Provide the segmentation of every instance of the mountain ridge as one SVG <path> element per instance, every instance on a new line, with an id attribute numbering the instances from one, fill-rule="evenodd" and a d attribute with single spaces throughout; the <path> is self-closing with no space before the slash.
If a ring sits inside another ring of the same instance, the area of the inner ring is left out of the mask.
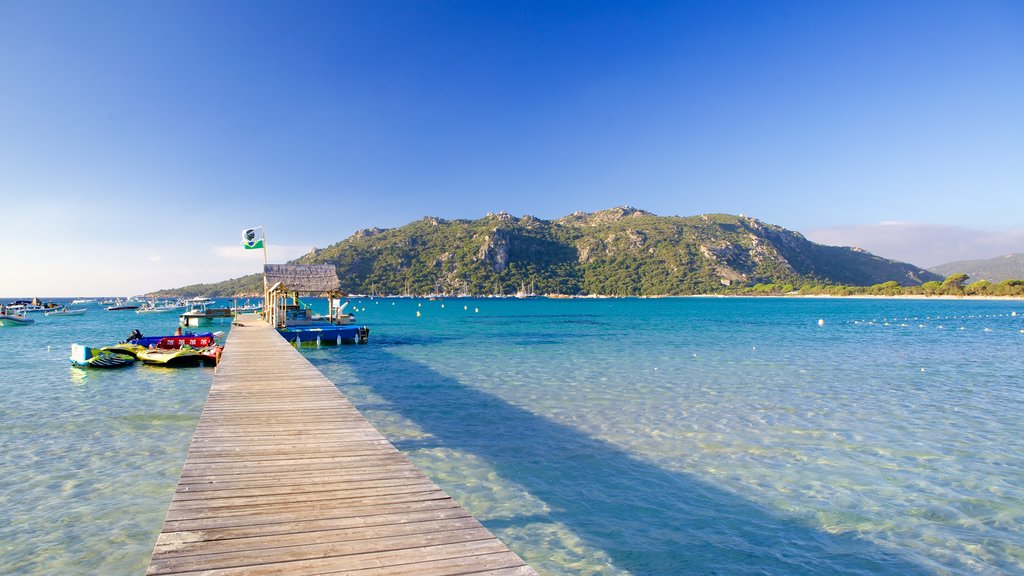
<path id="1" fill-rule="evenodd" d="M 474 220 L 425 217 L 396 228 L 367 228 L 325 248 L 315 248 L 293 263 L 336 265 L 344 292 L 368 294 L 511 294 L 529 287 L 541 294 L 644 296 L 720 293 L 763 284 L 799 287 L 803 285 L 869 285 L 891 281 L 907 286 L 942 280 L 941 276 L 912 265 L 880 257 L 856 248 L 819 245 L 807 240 L 802 234 L 743 215 L 707 214 L 692 216 L 660 216 L 627 205 L 590 213 L 578 212 L 550 221 L 527 215 L 517 217 L 502 211 Z M 257 295 L 262 290 L 258 274 L 219 283 L 188 286 L 158 293 L 184 295 L 195 292 L 216 296 Z"/>
<path id="2" fill-rule="evenodd" d="M 994 283 L 1024 278 L 1024 253 L 1012 253 L 992 258 L 957 261 L 931 267 L 929 271 L 946 276 L 959 273 L 967 274 L 973 280 L 978 281 L 983 280 Z"/>

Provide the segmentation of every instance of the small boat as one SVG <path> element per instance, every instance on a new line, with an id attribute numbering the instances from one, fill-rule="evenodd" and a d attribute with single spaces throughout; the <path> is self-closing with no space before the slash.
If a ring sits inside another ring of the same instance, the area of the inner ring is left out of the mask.
<path id="1" fill-rule="evenodd" d="M 213 345 L 216 339 L 226 335 L 223 331 L 200 333 L 185 332 L 181 334 L 154 336 L 145 336 L 136 329 L 122 342 L 139 345 L 145 348 L 154 347 L 169 349 L 185 346 L 191 346 L 195 348 L 203 348 Z"/>
<path id="2" fill-rule="evenodd" d="M 72 344 L 71 349 L 70 361 L 73 365 L 83 367 L 106 368 L 115 368 L 127 366 L 131 364 L 135 361 L 134 357 L 96 349 L 86 346 L 78 344 Z"/>
<path id="3" fill-rule="evenodd" d="M 88 304 L 92 304 L 97 302 L 97 299 L 84 298 L 82 299 L 76 299 L 71 302 L 72 305 Z"/>
<path id="4" fill-rule="evenodd" d="M 137 314 L 150 313 L 162 313 L 180 310 L 185 306 L 172 302 L 145 302 L 136 312 Z"/>
<path id="5" fill-rule="evenodd" d="M 131 356 L 137 358 L 139 353 L 151 349 L 163 349 L 168 350 L 189 347 L 200 349 L 205 349 L 216 345 L 214 340 L 222 337 L 226 334 L 221 331 L 209 333 L 196 334 L 188 332 L 179 335 L 159 336 L 144 336 L 138 330 L 135 330 L 124 340 L 116 344 L 103 347 L 102 350 Z"/>
<path id="6" fill-rule="evenodd" d="M 37 299 L 31 300 L 20 300 L 10 303 L 5 306 L 7 312 L 12 312 L 18 315 L 27 315 L 28 313 L 45 312 L 61 308 L 62 305 L 52 302 L 41 302 Z"/>
<path id="7" fill-rule="evenodd" d="M 178 349 L 170 349 L 154 348 L 142 350 L 137 353 L 137 358 L 146 364 L 170 367 L 191 367 L 203 365 L 206 360 L 203 356 L 197 349 L 186 346 Z"/>
<path id="8" fill-rule="evenodd" d="M 60 309 L 49 311 L 45 313 L 45 316 L 73 316 L 82 315 L 86 313 L 87 309 L 83 308 L 77 309 L 60 308 Z"/>
<path id="9" fill-rule="evenodd" d="M 27 314 L 23 315 L 5 312 L 6 313 L 0 314 L 0 327 L 8 327 L 29 325 L 34 323 L 33 319 L 28 318 Z"/>
<path id="10" fill-rule="evenodd" d="M 258 313 L 262 311 L 262 304 L 258 302 L 254 304 L 250 300 L 246 300 L 244 304 L 239 305 L 236 301 L 232 309 L 235 315 L 245 313 Z"/>
<path id="11" fill-rule="evenodd" d="M 140 308 L 140 305 L 134 304 L 115 304 L 106 308 L 106 310 L 111 311 L 136 310 Z"/>

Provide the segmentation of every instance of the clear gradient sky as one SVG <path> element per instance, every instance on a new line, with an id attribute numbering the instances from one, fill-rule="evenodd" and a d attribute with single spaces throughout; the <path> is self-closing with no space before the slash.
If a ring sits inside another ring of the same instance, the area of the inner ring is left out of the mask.
<path id="1" fill-rule="evenodd" d="M 239 247 L 242 228 L 265 224 L 271 260 L 278 263 L 343 239 L 362 227 L 396 227 L 421 217 L 476 218 L 500 210 L 546 218 L 628 204 L 662 215 L 740 213 L 802 232 L 813 240 L 862 248 L 927 267 L 953 260 L 1024 252 L 1024 1 L 746 1 L 666 2 L 455 1 L 265 2 L 0 0 L 0 249 L 0 296 L 125 295 L 259 272 L 263 255 Z"/>

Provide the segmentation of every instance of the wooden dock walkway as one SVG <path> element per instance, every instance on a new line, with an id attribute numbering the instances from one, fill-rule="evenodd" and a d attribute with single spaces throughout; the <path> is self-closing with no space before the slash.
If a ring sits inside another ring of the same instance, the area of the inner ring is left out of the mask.
<path id="1" fill-rule="evenodd" d="M 260 575 L 265 574 L 441 575 L 460 574 L 527 575 L 537 573 L 417 469 L 374 428 L 322 374 L 257 315 L 239 317 L 243 325 L 232 328 L 146 574 Z"/>

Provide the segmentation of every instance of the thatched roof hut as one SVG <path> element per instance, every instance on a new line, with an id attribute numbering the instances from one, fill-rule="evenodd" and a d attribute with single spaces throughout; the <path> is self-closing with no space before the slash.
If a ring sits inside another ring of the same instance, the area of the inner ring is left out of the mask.
<path id="1" fill-rule="evenodd" d="M 335 265 L 264 264 L 265 287 L 269 289 L 279 283 L 279 290 L 290 292 L 309 293 L 325 293 L 337 291 L 341 288 Z"/>
<path id="2" fill-rule="evenodd" d="M 264 316 L 273 326 L 284 326 L 289 309 L 299 309 L 298 294 L 328 295 L 329 317 L 333 319 L 333 295 L 341 288 L 335 265 L 264 264 Z"/>

